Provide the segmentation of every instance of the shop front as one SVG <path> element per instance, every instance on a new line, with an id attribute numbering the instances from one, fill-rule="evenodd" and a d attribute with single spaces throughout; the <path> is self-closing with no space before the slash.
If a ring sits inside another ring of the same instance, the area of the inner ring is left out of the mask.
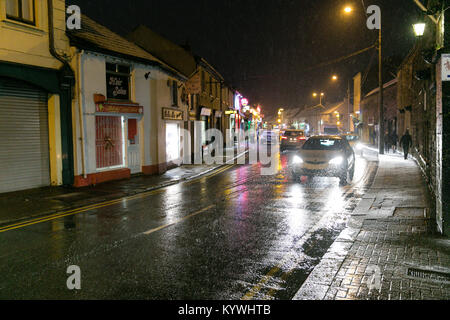
<path id="1" fill-rule="evenodd" d="M 54 185 L 71 184 L 73 177 L 73 169 L 71 148 L 72 144 L 70 102 L 71 78 L 67 72 L 67 86 L 63 86 L 59 76 L 65 71 L 38 68 L 16 64 L 0 64 L 0 134 L 1 138 L 0 145 L 0 193 L 16 191 Z"/>
<path id="2" fill-rule="evenodd" d="M 80 157 L 80 168 L 86 165 L 86 173 L 75 176 L 75 186 L 80 187 L 98 184 L 103 182 L 130 178 L 132 174 L 137 174 L 143 171 L 143 125 L 144 107 L 138 103 L 134 102 L 132 83 L 132 65 L 125 62 L 111 62 L 103 57 L 91 55 L 85 55 L 83 59 L 84 70 L 83 95 L 85 103 L 82 107 L 86 108 L 82 117 L 81 136 L 85 143 L 81 144 Z M 100 70 L 105 70 L 106 74 L 100 76 Z"/>
<path id="3" fill-rule="evenodd" d="M 183 152 L 183 138 L 182 132 L 184 120 L 184 113 L 182 110 L 171 108 L 163 108 L 163 117 L 165 133 L 165 142 L 166 160 L 167 170 L 178 166 L 182 164 Z"/>
<path id="4" fill-rule="evenodd" d="M 131 175 L 142 172 L 140 137 L 140 127 L 143 111 L 143 107 L 136 105 L 113 104 L 109 103 L 107 104 L 98 104 L 95 117 L 96 133 L 96 161 L 97 171 L 108 171 L 125 168 L 129 169 Z"/>

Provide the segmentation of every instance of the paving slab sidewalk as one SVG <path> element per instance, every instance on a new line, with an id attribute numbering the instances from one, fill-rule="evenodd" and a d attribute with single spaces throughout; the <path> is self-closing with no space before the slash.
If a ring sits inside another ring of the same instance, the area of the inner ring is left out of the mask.
<path id="1" fill-rule="evenodd" d="M 434 219 L 430 215 L 430 201 L 428 197 L 428 190 L 417 164 L 412 160 L 405 161 L 400 155 L 380 155 L 379 168 L 374 182 L 348 221 L 347 227 L 340 235 L 313 271 L 295 296 L 293 300 L 450 300 L 450 240 L 437 234 Z"/>
<path id="2" fill-rule="evenodd" d="M 166 187 L 172 185 L 185 181 L 191 180 L 215 171 L 230 163 L 242 156 L 247 152 L 235 156 L 235 158 L 228 158 L 224 157 L 224 165 L 186 165 L 170 170 L 163 175 L 155 176 L 148 176 L 140 175 L 134 176 L 130 179 L 108 182 L 94 186 L 81 188 L 67 187 L 47 187 L 15 192 L 3 194 L 0 194 L 0 226 L 9 225 L 16 222 L 44 216 L 67 210 L 78 208 L 93 204 L 116 199 Z"/>

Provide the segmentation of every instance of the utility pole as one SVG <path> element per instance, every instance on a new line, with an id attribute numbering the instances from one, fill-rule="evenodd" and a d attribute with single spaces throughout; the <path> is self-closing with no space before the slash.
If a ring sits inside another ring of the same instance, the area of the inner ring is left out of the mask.
<path id="1" fill-rule="evenodd" d="M 378 45 L 379 57 L 379 134 L 379 154 L 383 155 L 385 153 L 384 146 L 385 131 L 384 124 L 384 110 L 383 87 L 383 82 L 382 59 L 382 28 L 380 24 L 379 35 Z"/>
<path id="2" fill-rule="evenodd" d="M 351 132 L 352 125 L 352 113 L 350 109 L 350 97 L 351 93 L 350 88 L 350 79 L 348 79 L 348 84 L 347 97 L 348 115 L 349 119 L 348 126 L 349 124 L 348 131 Z"/>

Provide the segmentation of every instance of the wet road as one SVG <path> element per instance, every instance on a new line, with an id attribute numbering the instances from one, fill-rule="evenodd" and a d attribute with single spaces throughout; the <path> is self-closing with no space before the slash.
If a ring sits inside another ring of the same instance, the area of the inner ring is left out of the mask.
<path id="1" fill-rule="evenodd" d="M 342 188 L 336 178 L 318 178 L 293 182 L 287 166 L 290 153 L 279 156 L 279 172 L 273 176 L 260 176 L 261 165 L 229 166 L 202 178 L 163 189 L 87 208 L 83 210 L 36 224 L 0 232 L 0 299 L 257 299 L 291 299 L 311 271 L 344 227 L 348 217 L 370 185 L 377 168 L 376 158 L 370 156 L 358 157 L 354 183 Z M 71 264 L 81 267 L 81 291 L 69 291 L 66 286 L 67 277 L 66 270 Z"/>

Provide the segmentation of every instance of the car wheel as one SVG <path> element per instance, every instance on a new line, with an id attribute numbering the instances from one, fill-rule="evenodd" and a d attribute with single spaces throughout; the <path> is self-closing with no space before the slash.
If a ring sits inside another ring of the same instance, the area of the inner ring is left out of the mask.
<path id="1" fill-rule="evenodd" d="M 348 184 L 349 176 L 349 171 L 347 170 L 344 172 L 343 172 L 339 178 L 340 180 L 340 185 L 343 186 L 344 186 Z"/>

